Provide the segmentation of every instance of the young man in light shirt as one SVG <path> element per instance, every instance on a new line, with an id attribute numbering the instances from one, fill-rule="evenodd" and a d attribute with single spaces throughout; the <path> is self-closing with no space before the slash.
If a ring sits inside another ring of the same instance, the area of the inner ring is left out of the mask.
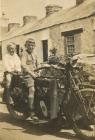
<path id="1" fill-rule="evenodd" d="M 26 79 L 26 83 L 29 89 L 29 106 L 31 114 L 31 117 L 35 119 L 39 119 L 35 116 L 34 109 L 34 91 L 35 93 L 34 84 L 34 79 L 36 76 L 34 72 L 34 70 L 37 66 L 37 59 L 36 55 L 34 55 L 35 42 L 33 38 L 32 40 L 31 38 L 27 40 L 26 39 L 25 46 L 25 50 L 26 48 L 24 55 L 23 55 L 21 60 L 22 64 L 22 67 L 25 74 L 27 78 Z"/>

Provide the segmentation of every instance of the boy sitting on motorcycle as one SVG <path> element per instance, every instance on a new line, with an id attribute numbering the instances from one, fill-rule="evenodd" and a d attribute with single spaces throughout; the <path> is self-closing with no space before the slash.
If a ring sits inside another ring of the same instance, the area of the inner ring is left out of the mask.
<path id="1" fill-rule="evenodd" d="M 31 114 L 31 118 L 35 119 L 39 119 L 35 116 L 34 109 L 34 80 L 36 76 L 34 72 L 34 70 L 37 66 L 37 61 L 36 57 L 33 52 L 35 47 L 35 41 L 32 39 L 28 39 L 25 43 L 25 47 L 26 49 L 24 55 L 23 55 L 21 60 L 22 64 L 22 68 L 24 73 L 25 73 L 26 83 L 29 89 L 29 97 L 28 95 L 29 101 L 29 107 Z"/>

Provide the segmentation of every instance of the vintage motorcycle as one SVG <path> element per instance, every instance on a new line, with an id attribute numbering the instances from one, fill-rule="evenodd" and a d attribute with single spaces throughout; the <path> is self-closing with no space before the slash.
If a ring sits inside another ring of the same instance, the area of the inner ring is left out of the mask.
<path id="1" fill-rule="evenodd" d="M 85 82 L 82 71 L 82 68 L 78 67 L 73 67 L 69 60 L 65 64 L 55 65 L 46 65 L 39 68 L 34 71 L 38 72 L 40 71 L 40 76 L 35 78 L 35 98 L 34 100 L 35 112 L 39 119 L 39 120 L 43 120 L 47 121 L 50 126 L 51 129 L 55 131 L 59 131 L 62 127 L 64 124 L 64 120 L 71 126 L 74 131 L 81 139 L 90 140 L 95 139 L 95 85 L 91 85 L 89 81 L 89 86 L 87 86 L 87 81 Z M 10 92 L 7 94 L 6 92 L 6 102 L 8 110 L 13 118 L 21 120 L 26 119 L 30 116 L 29 108 L 28 103 L 28 89 L 26 85 L 24 75 L 22 74 L 13 74 L 10 88 Z M 48 72 L 52 70 L 56 71 L 57 75 L 47 75 L 46 72 Z M 84 126 L 91 126 L 92 130 L 86 129 L 88 128 Z"/>

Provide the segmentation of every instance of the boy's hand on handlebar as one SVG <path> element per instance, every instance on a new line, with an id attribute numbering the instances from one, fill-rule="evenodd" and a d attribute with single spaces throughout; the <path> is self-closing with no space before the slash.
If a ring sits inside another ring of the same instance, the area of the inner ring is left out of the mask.
<path id="1" fill-rule="evenodd" d="M 36 79 L 35 78 L 39 76 L 39 74 L 38 73 L 30 72 L 30 74 L 32 77 L 32 78 Z"/>
<path id="2" fill-rule="evenodd" d="M 31 78 L 36 78 L 36 74 L 32 72 L 29 74 L 33 77 Z"/>

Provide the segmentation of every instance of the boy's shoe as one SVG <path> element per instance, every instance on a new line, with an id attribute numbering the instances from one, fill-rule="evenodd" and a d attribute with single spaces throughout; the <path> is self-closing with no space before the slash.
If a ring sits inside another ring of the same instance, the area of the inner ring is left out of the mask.
<path id="1" fill-rule="evenodd" d="M 39 121 L 39 119 L 33 111 L 30 116 L 31 118 L 32 119 L 36 121 Z"/>

